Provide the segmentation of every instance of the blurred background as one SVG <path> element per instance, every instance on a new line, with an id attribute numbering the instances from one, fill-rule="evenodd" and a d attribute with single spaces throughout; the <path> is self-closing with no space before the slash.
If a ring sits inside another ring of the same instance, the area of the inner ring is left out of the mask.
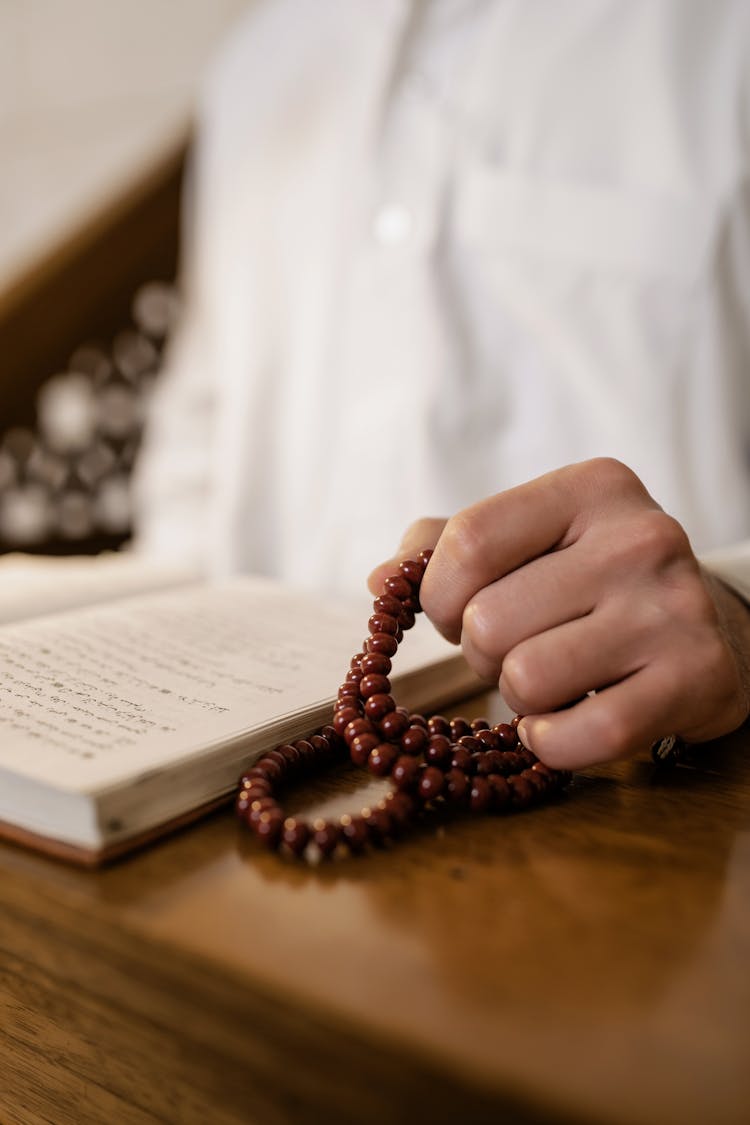
<path id="1" fill-rule="evenodd" d="M 246 0 L 21 0 L 0 0 L 0 537 L 0 553 L 16 550 L 53 554 L 91 553 L 123 544 L 130 532 L 129 476 L 138 447 L 144 410 L 180 300 L 176 285 L 181 177 L 197 92 L 210 55 L 248 5 Z"/>

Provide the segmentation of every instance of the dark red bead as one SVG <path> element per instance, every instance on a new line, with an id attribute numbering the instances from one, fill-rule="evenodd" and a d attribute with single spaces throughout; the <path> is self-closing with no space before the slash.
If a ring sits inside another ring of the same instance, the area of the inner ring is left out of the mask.
<path id="1" fill-rule="evenodd" d="M 377 613 L 371 616 L 368 621 L 368 628 L 373 635 L 383 634 L 396 635 L 399 627 L 397 618 L 387 614 Z"/>
<path id="2" fill-rule="evenodd" d="M 542 793 L 547 789 L 547 784 L 545 780 L 540 774 L 535 772 L 532 768 L 526 768 L 519 776 L 529 784 L 538 793 Z"/>
<path id="3" fill-rule="evenodd" d="M 389 594 L 383 594 L 374 599 L 373 606 L 374 612 L 387 614 L 394 618 L 398 618 L 403 608 L 403 603 L 398 599 Z"/>
<path id="4" fill-rule="evenodd" d="M 387 577 L 384 582 L 384 592 L 388 593 L 402 601 L 412 595 L 412 584 L 400 574 Z"/>
<path id="5" fill-rule="evenodd" d="M 375 723 L 379 722 L 384 716 L 395 709 L 395 703 L 392 697 L 388 694 L 376 694 L 369 697 L 365 703 L 365 714 L 368 719 Z"/>
<path id="6" fill-rule="evenodd" d="M 419 773 L 419 764 L 416 758 L 405 755 L 401 755 L 396 761 L 393 767 L 391 775 L 393 783 L 398 789 L 408 789 L 412 787 L 416 781 Z"/>
<path id="7" fill-rule="evenodd" d="M 515 729 L 512 725 L 506 723 L 502 723 L 497 725 L 493 728 L 500 741 L 502 749 L 512 749 L 517 745 L 518 741 Z"/>
<path id="8" fill-rule="evenodd" d="M 513 775 L 507 779 L 511 790 L 513 805 L 517 807 L 524 807 L 532 803 L 536 790 L 528 781 L 519 775 Z"/>
<path id="9" fill-rule="evenodd" d="M 262 776 L 267 778 L 276 783 L 281 780 L 285 771 L 283 767 L 277 762 L 270 758 L 266 755 L 258 761 L 257 768 L 262 772 Z"/>
<path id="10" fill-rule="evenodd" d="M 367 763 L 368 769 L 376 776 L 387 776 L 391 771 L 398 756 L 398 751 L 391 743 L 381 743 L 370 752 Z"/>
<path id="11" fill-rule="evenodd" d="M 447 737 L 438 734 L 430 736 L 428 745 L 424 751 L 425 760 L 428 764 L 436 766 L 439 768 L 447 768 L 451 762 L 453 749 L 451 743 Z"/>
<path id="12" fill-rule="evenodd" d="M 425 801 L 433 800 L 439 796 L 443 790 L 444 786 L 444 776 L 442 772 L 435 767 L 429 766 L 421 772 L 418 783 L 418 793 L 421 799 Z"/>
<path id="13" fill-rule="evenodd" d="M 246 811 L 246 821 L 251 826 L 255 826 L 258 822 L 263 814 L 272 811 L 276 811 L 279 807 L 276 801 L 273 797 L 262 797 L 252 801 Z"/>
<path id="14" fill-rule="evenodd" d="M 466 749 L 472 753 L 482 752 L 485 748 L 481 740 L 472 735 L 461 735 L 458 739 L 458 745 Z"/>
<path id="15" fill-rule="evenodd" d="M 350 752 L 351 760 L 357 765 L 363 767 L 366 765 L 370 754 L 380 743 L 379 737 L 374 733 L 364 733 L 355 737 L 350 746 Z"/>
<path id="16" fill-rule="evenodd" d="M 262 799 L 262 795 L 255 793 L 250 789 L 243 788 L 239 792 L 236 798 L 235 805 L 235 811 L 237 816 L 243 819 L 251 804 L 256 800 Z"/>
<path id="17" fill-rule="evenodd" d="M 406 606 L 405 605 L 398 617 L 398 623 L 401 630 L 409 630 L 414 626 L 416 618 L 414 610 Z"/>
<path id="18" fill-rule="evenodd" d="M 491 799 L 491 792 L 489 784 L 485 778 L 479 777 L 474 777 L 472 781 L 469 799 L 470 808 L 472 812 L 479 813 L 486 811 L 489 808 Z"/>
<path id="19" fill-rule="evenodd" d="M 488 730 L 490 726 L 489 722 L 484 718 L 479 717 L 471 720 L 470 723 L 471 729 L 474 734 L 478 734 L 482 730 Z"/>
<path id="20" fill-rule="evenodd" d="M 418 562 L 414 560 L 402 560 L 399 564 L 399 570 L 401 574 L 414 588 L 420 585 L 424 571 L 424 567 Z"/>
<path id="21" fill-rule="evenodd" d="M 367 826 L 371 839 L 373 843 L 379 844 L 391 834 L 393 827 L 393 822 L 389 813 L 383 808 L 377 806 L 369 810 L 363 810 L 362 816 L 364 821 Z"/>
<path id="22" fill-rule="evenodd" d="M 295 818 L 289 818 L 283 822 L 282 835 L 282 841 L 295 855 L 300 856 L 304 851 L 310 839 L 311 834 L 309 826 L 303 821 L 296 820 Z"/>
<path id="23" fill-rule="evenodd" d="M 482 729 L 477 732 L 476 737 L 482 742 L 483 746 L 487 749 L 497 750 L 501 748 L 501 742 L 499 737 L 494 731 L 487 729 Z"/>
<path id="24" fill-rule="evenodd" d="M 390 793 L 386 800 L 386 809 L 393 822 L 402 828 L 406 827 L 416 814 L 417 806 L 412 796 L 408 793 L 404 791 Z"/>
<path id="25" fill-rule="evenodd" d="M 242 774 L 240 781 L 240 787 L 244 789 L 264 789 L 270 792 L 272 787 L 270 782 L 267 778 L 255 775 L 250 773 Z"/>
<path id="26" fill-rule="evenodd" d="M 348 724 L 343 732 L 343 736 L 348 746 L 351 746 L 353 739 L 359 735 L 367 733 L 373 733 L 374 729 L 369 720 L 363 717 L 360 717 L 353 720 Z"/>
<path id="27" fill-rule="evenodd" d="M 512 719 L 510 724 L 514 730 L 517 729 L 518 726 L 523 717 L 522 715 L 517 715 Z"/>
<path id="28" fill-rule="evenodd" d="M 346 706 L 336 711 L 333 722 L 333 726 L 336 733 L 342 736 L 344 731 L 350 722 L 362 716 L 358 708 L 351 706 Z"/>
<path id="29" fill-rule="evenodd" d="M 398 643 L 395 636 L 385 633 L 377 633 L 370 636 L 366 643 L 368 652 L 379 653 L 392 657 L 398 649 Z"/>
<path id="30" fill-rule="evenodd" d="M 390 691 L 390 682 L 387 676 L 372 673 L 363 677 L 360 684 L 360 695 L 366 699 L 373 695 L 382 694 L 387 695 Z"/>
<path id="31" fill-rule="evenodd" d="M 323 856 L 328 856 L 332 854 L 339 842 L 341 834 L 340 826 L 328 820 L 323 820 L 319 819 L 314 822 L 313 827 L 313 839 Z"/>
<path id="32" fill-rule="evenodd" d="M 469 790 L 469 781 L 466 775 L 463 771 L 454 768 L 449 770 L 445 775 L 445 794 L 448 800 L 452 803 L 461 803 L 465 798 Z"/>
<path id="33" fill-rule="evenodd" d="M 264 812 L 253 826 L 257 838 L 269 848 L 274 849 L 278 846 L 281 837 L 283 824 L 283 816 L 280 810 Z"/>
<path id="34" fill-rule="evenodd" d="M 409 717 L 411 725 L 415 725 L 423 727 L 427 731 L 429 730 L 427 721 L 423 715 L 418 713 L 411 713 Z"/>
<path id="35" fill-rule="evenodd" d="M 367 825 L 361 816 L 351 816 L 345 813 L 340 820 L 341 835 L 344 841 L 354 853 L 360 851 L 367 845 L 369 835 Z"/>
<path id="36" fill-rule="evenodd" d="M 363 675 L 361 668 L 359 668 L 349 670 L 346 675 L 344 682 L 356 685 L 359 685 Z"/>
<path id="37" fill-rule="evenodd" d="M 428 729 L 431 735 L 440 735 L 450 739 L 451 730 L 449 722 L 443 715 L 434 715 L 428 719 Z"/>
<path id="38" fill-rule="evenodd" d="M 485 776 L 501 772 L 503 763 L 503 757 L 500 751 L 494 750 L 488 750 L 481 755 L 476 766 L 476 773 L 480 775 Z"/>
<path id="39" fill-rule="evenodd" d="M 453 751 L 453 755 L 451 761 L 451 766 L 466 773 L 470 772 L 472 767 L 472 754 L 462 746 L 456 746 Z"/>
<path id="40" fill-rule="evenodd" d="M 471 734 L 471 728 L 465 719 L 459 718 L 450 719 L 451 735 L 452 741 L 458 741 L 461 737 L 470 736 Z"/>
<path id="41" fill-rule="evenodd" d="M 408 717 L 402 713 L 395 710 L 385 716 L 378 724 L 378 728 L 385 739 L 395 742 L 399 741 L 404 732 L 408 729 L 409 723 Z"/>
<path id="42" fill-rule="evenodd" d="M 507 807 L 511 801 L 511 789 L 506 779 L 502 776 L 498 774 L 493 774 L 487 779 L 490 787 L 491 799 L 491 808 L 497 812 Z"/>
<path id="43" fill-rule="evenodd" d="M 401 746 L 404 751 L 409 754 L 421 754 L 429 742 L 429 734 L 424 728 L 420 726 L 413 725 L 408 727 L 401 737 Z"/>
<path id="44" fill-rule="evenodd" d="M 361 662 L 364 656 L 364 652 L 357 652 L 351 659 L 350 663 L 350 667 L 355 670 L 360 670 L 361 666 Z"/>
<path id="45" fill-rule="evenodd" d="M 433 549 L 423 549 L 417 556 L 417 562 L 421 564 L 426 570 L 427 565 L 433 554 Z"/>
<path id="46" fill-rule="evenodd" d="M 362 671 L 364 675 L 373 674 L 388 675 L 392 667 L 392 663 L 390 659 L 386 654 L 375 652 L 365 654 L 361 662 Z"/>

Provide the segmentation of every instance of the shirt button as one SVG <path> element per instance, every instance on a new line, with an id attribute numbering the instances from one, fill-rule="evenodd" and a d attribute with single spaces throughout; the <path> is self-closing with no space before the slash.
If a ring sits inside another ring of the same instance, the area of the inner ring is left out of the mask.
<path id="1" fill-rule="evenodd" d="M 405 206 L 398 204 L 389 204 L 381 207 L 376 213 L 373 220 L 373 234 L 376 240 L 383 245 L 395 246 L 405 242 L 412 234 L 414 223 L 412 214 Z"/>

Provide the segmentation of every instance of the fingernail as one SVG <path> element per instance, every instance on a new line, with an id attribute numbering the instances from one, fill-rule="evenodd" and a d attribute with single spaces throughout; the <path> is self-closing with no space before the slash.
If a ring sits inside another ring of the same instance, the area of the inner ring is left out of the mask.
<path id="1" fill-rule="evenodd" d="M 534 752 L 529 729 L 530 725 L 531 725 L 528 719 L 524 718 L 518 725 L 517 730 L 517 735 L 524 746 L 530 751 Z"/>

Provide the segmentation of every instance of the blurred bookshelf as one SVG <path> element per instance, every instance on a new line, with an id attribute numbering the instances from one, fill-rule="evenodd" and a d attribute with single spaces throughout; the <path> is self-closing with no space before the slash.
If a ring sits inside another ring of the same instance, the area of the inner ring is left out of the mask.
<path id="1" fill-rule="evenodd" d="M 129 484 L 149 396 L 178 307 L 177 289 L 181 183 L 197 92 L 212 54 L 253 0 L 185 0 L 178 8 L 168 0 L 67 0 L 37 0 L 29 5 L 15 1 L 0 7 L 0 322 L 0 553 L 16 550 L 53 554 L 91 553 L 121 545 L 130 533 Z"/>

